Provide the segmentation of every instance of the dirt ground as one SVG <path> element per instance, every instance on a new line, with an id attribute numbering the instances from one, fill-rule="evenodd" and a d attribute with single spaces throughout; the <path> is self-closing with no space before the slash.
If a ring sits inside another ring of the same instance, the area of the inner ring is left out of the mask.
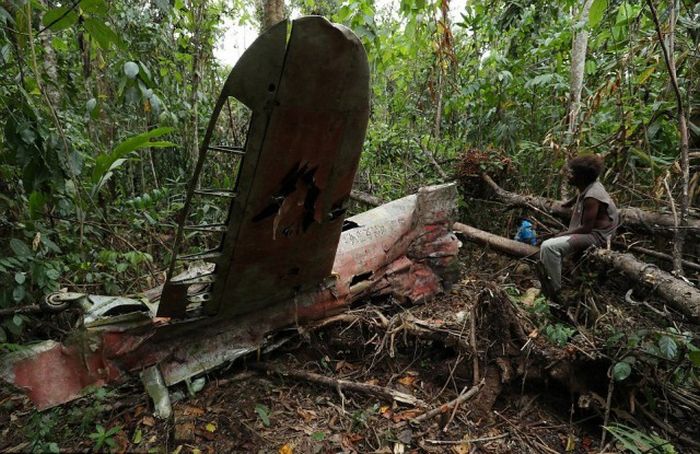
<path id="1" fill-rule="evenodd" d="M 407 306 L 393 300 L 373 301 L 354 309 L 330 324 L 282 333 L 291 339 L 272 353 L 250 357 L 207 375 L 202 389 L 201 380 L 171 388 L 174 415 L 168 422 L 154 418 L 152 405 L 136 377 L 118 387 L 105 388 L 72 403 L 38 414 L 23 395 L 7 387 L 0 391 L 0 452 L 88 451 L 194 453 L 204 452 L 357 453 L 451 452 L 456 453 L 617 452 L 622 448 L 609 433 L 601 446 L 602 428 L 607 406 L 610 421 L 619 419 L 629 395 L 622 386 L 606 405 L 608 363 L 591 332 L 596 332 L 605 317 L 624 325 L 631 322 L 618 306 L 621 297 L 615 282 L 606 282 L 606 292 L 601 292 L 600 275 L 582 273 L 583 282 L 576 282 L 577 294 L 584 302 L 573 312 L 551 315 L 541 299 L 529 298 L 534 279 L 528 266 L 467 246 L 463 255 L 464 270 L 460 281 L 445 295 L 424 304 Z M 386 387 L 413 397 L 416 401 L 410 404 L 338 386 L 327 386 L 302 378 L 297 372 Z M 569 336 L 545 335 L 543 326 L 568 327 L 577 334 Z M 455 407 L 443 405 L 476 387 L 476 395 Z M 431 409 L 442 409 L 433 417 L 415 421 Z M 694 452 L 677 444 L 677 452 Z"/>

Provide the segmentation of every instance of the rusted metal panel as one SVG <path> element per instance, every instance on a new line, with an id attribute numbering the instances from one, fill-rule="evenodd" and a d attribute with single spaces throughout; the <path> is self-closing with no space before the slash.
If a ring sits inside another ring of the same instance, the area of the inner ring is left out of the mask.
<path id="1" fill-rule="evenodd" d="M 271 110 L 259 155 L 255 159 L 247 155 L 239 185 L 242 196 L 233 203 L 230 229 L 224 240 L 223 257 L 217 264 L 213 296 L 205 307 L 208 313 L 226 317 L 248 312 L 289 300 L 296 294 L 308 291 L 330 274 L 341 230 L 345 209 L 358 163 L 368 117 L 369 74 L 365 52 L 359 40 L 352 34 L 320 17 L 308 17 L 293 22 L 284 66 Z"/>
<path id="2" fill-rule="evenodd" d="M 289 300 L 294 295 L 307 291 L 330 274 L 346 207 L 359 159 L 369 114 L 369 72 L 366 54 L 359 40 L 349 29 L 329 22 L 321 17 L 314 16 L 293 20 L 289 41 L 285 42 L 287 25 L 279 24 L 259 37 L 234 68 L 215 107 L 200 153 L 183 211 L 188 214 L 192 197 L 202 191 L 195 188 L 207 151 L 213 149 L 209 142 L 212 130 L 224 99 L 233 95 L 253 110 L 244 155 L 234 189 L 227 192 L 233 196 L 226 229 L 220 246 L 194 258 L 204 259 L 217 264 L 214 273 L 204 283 L 212 283 L 204 301 L 204 310 L 209 315 L 231 317 Z M 172 262 L 158 310 L 160 316 L 184 318 L 189 295 L 187 283 L 174 280 L 175 261 Z M 179 251 L 186 216 L 183 216 L 176 235 L 175 251 Z M 209 191 L 220 195 L 223 190 Z"/>
<path id="3" fill-rule="evenodd" d="M 331 273 L 306 292 L 299 293 L 291 300 L 234 318 L 204 317 L 197 320 L 179 321 L 154 317 L 149 324 L 106 317 L 78 331 L 63 345 L 50 341 L 18 354 L 5 355 L 0 364 L 0 374 L 3 379 L 25 389 L 39 408 L 46 408 L 79 397 L 87 385 L 98 386 L 117 379 L 124 373 L 140 371 L 156 364 L 166 385 L 171 385 L 254 351 L 270 342 L 267 336 L 282 327 L 320 319 L 342 312 L 352 303 L 369 295 L 392 294 L 413 301 L 420 301 L 438 293 L 448 284 L 443 273 L 455 260 L 460 244 L 450 229 L 455 202 L 454 186 L 427 187 L 416 195 L 409 196 L 348 219 L 348 225 L 356 226 L 342 233 Z M 189 270 L 185 277 L 194 276 L 207 269 Z"/>

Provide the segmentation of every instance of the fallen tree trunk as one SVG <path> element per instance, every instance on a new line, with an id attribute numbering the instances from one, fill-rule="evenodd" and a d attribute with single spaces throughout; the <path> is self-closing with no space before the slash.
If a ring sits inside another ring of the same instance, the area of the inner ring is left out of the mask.
<path id="1" fill-rule="evenodd" d="M 670 306 L 694 320 L 700 320 L 700 290 L 682 280 L 677 278 L 653 265 L 640 261 L 631 254 L 602 249 L 595 249 L 588 255 L 593 259 L 615 269 L 634 281 L 648 285 L 660 296 L 666 300 Z M 455 231 L 463 234 L 466 239 L 491 247 L 495 250 L 516 257 L 525 257 L 536 256 L 539 248 L 488 233 L 467 225 L 456 222 L 453 227 Z"/>
<path id="2" fill-rule="evenodd" d="M 528 208 L 551 213 L 568 221 L 572 209 L 561 206 L 563 202 L 536 196 L 527 196 L 508 191 L 502 188 L 486 174 L 482 174 L 482 178 L 494 192 L 495 198 L 511 206 Z M 637 208 L 620 208 L 620 218 L 623 225 L 636 230 L 649 230 L 660 229 L 671 230 L 675 228 L 673 215 L 651 212 Z M 688 226 L 689 230 L 700 230 L 700 219 L 688 219 Z"/>

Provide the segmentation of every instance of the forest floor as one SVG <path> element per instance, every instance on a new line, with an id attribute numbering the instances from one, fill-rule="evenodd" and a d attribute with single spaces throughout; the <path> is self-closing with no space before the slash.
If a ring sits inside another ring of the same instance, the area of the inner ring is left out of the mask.
<path id="1" fill-rule="evenodd" d="M 69 404 L 38 414 L 23 395 L 7 388 L 0 390 L 0 451 L 91 451 L 111 447 L 117 452 L 276 452 L 285 453 L 365 452 L 392 453 L 415 452 L 493 453 L 528 452 L 618 452 L 619 447 L 609 433 L 601 446 L 601 428 L 607 411 L 611 420 L 631 424 L 635 395 L 617 388 L 614 400 L 606 397 L 613 381 L 608 379 L 609 362 L 595 332 L 602 319 L 617 320 L 618 325 L 643 324 L 624 303 L 625 282 L 608 281 L 603 292 L 594 273 L 583 273 L 576 291 L 588 304 L 578 306 L 577 313 L 553 315 L 541 298 L 533 298 L 535 279 L 528 265 L 467 245 L 462 254 L 462 276 L 448 293 L 429 302 L 408 307 L 390 299 L 355 307 L 331 323 L 299 330 L 294 329 L 289 341 L 271 353 L 239 362 L 207 375 L 204 388 L 177 386 L 171 390 L 174 417 L 165 422 L 154 417 L 152 405 L 137 377 L 116 388 L 105 388 Z M 324 386 L 299 377 L 306 372 L 357 383 L 380 385 L 415 397 L 418 403 L 406 404 L 339 387 Z M 428 409 L 439 408 L 477 385 L 478 393 L 457 407 L 443 407 L 435 417 L 416 422 Z M 614 330 L 610 320 L 604 330 Z"/>

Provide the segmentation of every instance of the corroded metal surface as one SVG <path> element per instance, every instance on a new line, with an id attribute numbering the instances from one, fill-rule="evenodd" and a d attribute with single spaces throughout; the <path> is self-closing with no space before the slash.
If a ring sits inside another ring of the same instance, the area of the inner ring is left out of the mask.
<path id="1" fill-rule="evenodd" d="M 347 29 L 315 16 L 295 21 L 288 43 L 286 22 L 263 34 L 243 56 L 227 80 L 207 129 L 176 236 L 176 251 L 186 229 L 224 233 L 221 247 L 183 258 L 210 261 L 175 277 L 173 260 L 164 287 L 145 291 L 145 300 L 77 294 L 55 296 L 56 303 L 76 300 L 85 310 L 83 325 L 62 343 L 47 341 L 0 358 L 0 378 L 26 390 L 39 409 L 47 408 L 76 398 L 88 389 L 149 368 L 158 383 L 169 386 L 260 349 L 285 341 L 276 336 L 281 327 L 309 322 L 342 312 L 352 303 L 368 296 L 393 295 L 400 301 L 421 301 L 443 291 L 453 277 L 452 268 L 460 243 L 451 231 L 457 191 L 454 184 L 423 188 L 419 192 L 343 221 L 368 118 L 368 72 L 366 56 L 358 39 Z M 197 179 L 208 151 L 223 148 L 209 144 L 220 110 L 229 96 L 235 96 L 254 111 L 244 150 L 228 146 L 234 153 L 245 153 L 234 189 L 197 189 Z M 203 226 L 186 226 L 184 220 L 196 193 L 230 198 L 229 222 Z M 187 304 L 203 306 L 207 310 L 186 312 Z M 152 303 L 160 298 L 157 317 Z"/>
<path id="2" fill-rule="evenodd" d="M 247 156 L 242 169 L 238 188 L 240 195 L 232 207 L 230 228 L 225 237 L 222 258 L 218 263 L 212 297 L 205 307 L 208 313 L 231 316 L 290 300 L 294 295 L 308 290 L 330 275 L 346 208 L 364 137 L 368 116 L 369 77 L 366 56 L 361 44 L 354 35 L 320 17 L 307 17 L 293 22 L 285 63 L 256 161 Z"/>
<path id="3" fill-rule="evenodd" d="M 342 232 L 333 266 L 333 272 L 313 289 L 299 294 L 293 300 L 234 318 L 205 318 L 183 322 L 155 318 L 147 325 L 108 324 L 109 320 L 77 332 L 62 345 L 49 340 L 27 352 L 7 355 L 0 361 L 0 376 L 7 381 L 24 388 L 39 408 L 46 408 L 76 398 L 87 385 L 98 386 L 118 379 L 123 373 L 136 372 L 157 364 L 166 385 L 171 385 L 247 354 L 273 342 L 269 336 L 282 327 L 321 319 L 342 312 L 351 304 L 371 295 L 391 294 L 402 300 L 421 301 L 442 291 L 452 278 L 450 268 L 461 245 L 450 229 L 455 201 L 455 185 L 424 188 L 416 195 L 409 196 L 348 219 L 347 225 L 354 227 Z M 187 275 L 197 274 L 195 269 Z"/>
<path id="4" fill-rule="evenodd" d="M 289 41 L 285 44 L 286 24 L 279 24 L 258 38 L 234 68 L 217 105 L 225 98 L 234 96 L 251 108 L 253 113 L 245 147 L 245 153 L 232 197 L 227 227 L 220 247 L 206 253 L 205 259 L 217 265 L 207 283 L 213 284 L 203 305 L 207 314 L 226 318 L 290 300 L 294 295 L 311 289 L 330 274 L 348 200 L 360 155 L 369 113 L 369 74 L 366 54 L 359 40 L 345 27 L 333 24 L 321 17 L 306 17 L 293 21 Z M 187 282 L 168 278 L 158 310 L 159 316 L 184 317 L 188 299 Z M 210 148 L 207 134 L 200 152 L 201 161 Z M 221 110 L 215 109 L 210 129 Z M 177 236 L 176 250 L 182 237 L 181 231 Z M 197 192 L 189 191 L 188 200 Z"/>

